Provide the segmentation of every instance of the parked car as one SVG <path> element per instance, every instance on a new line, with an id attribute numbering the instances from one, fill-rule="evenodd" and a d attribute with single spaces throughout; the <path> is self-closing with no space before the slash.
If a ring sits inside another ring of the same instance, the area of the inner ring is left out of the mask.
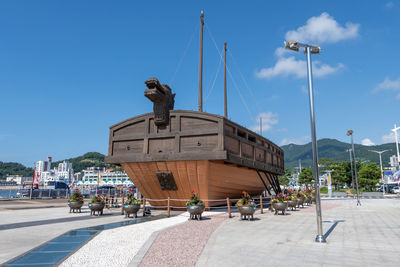
<path id="1" fill-rule="evenodd" d="M 400 192 L 400 187 L 398 186 L 396 186 L 391 189 L 392 193 L 399 194 Z"/>

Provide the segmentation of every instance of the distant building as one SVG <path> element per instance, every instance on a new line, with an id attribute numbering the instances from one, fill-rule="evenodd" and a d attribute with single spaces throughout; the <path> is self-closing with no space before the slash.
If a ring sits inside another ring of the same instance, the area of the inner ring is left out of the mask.
<path id="1" fill-rule="evenodd" d="M 389 163 L 392 168 L 394 168 L 398 169 L 399 167 L 399 162 L 396 155 L 392 155 L 389 159 Z"/>
<path id="2" fill-rule="evenodd" d="M 39 183 L 44 183 L 42 182 L 40 177 L 42 173 L 43 172 L 47 172 L 51 170 L 52 157 L 50 157 L 48 156 L 46 161 L 41 160 L 36 162 L 35 167 L 36 173 L 39 177 Z"/>
<path id="3" fill-rule="evenodd" d="M 22 185 L 23 184 L 27 181 L 28 182 L 32 182 L 33 178 L 34 177 L 24 177 L 21 175 L 10 175 L 6 177 L 6 182 L 14 182 L 18 185 Z"/>
<path id="4" fill-rule="evenodd" d="M 133 184 L 127 174 L 123 171 L 115 171 L 112 169 L 107 169 L 99 167 L 91 167 L 83 170 L 83 175 L 82 180 L 77 183 L 79 185 L 131 185 Z"/>
<path id="5" fill-rule="evenodd" d="M 36 174 L 39 178 L 39 184 L 42 185 L 47 186 L 49 181 L 61 181 L 70 184 L 74 182 L 74 172 L 72 167 L 72 163 L 68 162 L 69 161 L 64 161 L 57 166 L 51 169 L 52 161 L 52 157 L 47 157 L 47 161 L 40 161 L 36 162 L 35 167 Z"/>

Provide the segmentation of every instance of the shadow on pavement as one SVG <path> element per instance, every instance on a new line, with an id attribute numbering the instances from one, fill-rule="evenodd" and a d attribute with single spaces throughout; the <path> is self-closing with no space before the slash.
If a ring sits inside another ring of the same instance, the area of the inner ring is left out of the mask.
<path id="1" fill-rule="evenodd" d="M 327 231 L 323 236 L 324 236 L 324 239 L 327 239 L 328 237 L 338 224 L 340 222 L 345 222 L 345 220 L 335 220 L 333 224 Z M 331 221 L 322 221 L 325 222 L 333 222 Z"/>

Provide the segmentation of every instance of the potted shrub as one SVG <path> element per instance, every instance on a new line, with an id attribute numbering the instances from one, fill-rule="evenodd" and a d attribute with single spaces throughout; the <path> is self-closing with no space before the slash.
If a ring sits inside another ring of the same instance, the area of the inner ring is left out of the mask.
<path id="1" fill-rule="evenodd" d="M 303 191 L 298 191 L 296 197 L 297 195 L 297 204 L 300 209 L 300 207 L 301 205 L 304 209 L 304 204 L 305 196 Z"/>
<path id="2" fill-rule="evenodd" d="M 93 196 L 89 204 L 88 203 L 89 208 L 91 211 L 91 215 L 95 215 L 96 211 L 97 213 L 97 215 L 103 215 L 103 211 L 105 204 L 104 196 L 102 195 L 96 194 L 98 195 Z"/>
<path id="3" fill-rule="evenodd" d="M 293 191 L 292 190 L 288 190 L 288 198 L 287 202 L 288 204 L 288 208 L 291 208 L 292 212 L 294 210 L 296 210 L 297 204 L 297 197 L 295 196 Z"/>
<path id="4" fill-rule="evenodd" d="M 310 204 L 311 206 L 312 201 L 312 197 L 311 190 L 307 189 L 304 193 L 305 197 L 304 203 L 309 206 Z"/>
<path id="5" fill-rule="evenodd" d="M 192 195 L 188 202 L 186 203 L 187 209 L 190 215 L 190 219 L 194 219 L 201 220 L 202 218 L 201 216 L 205 208 L 205 206 L 202 200 L 198 199 L 197 195 L 196 195 L 194 190 L 191 191 Z"/>
<path id="6" fill-rule="evenodd" d="M 77 212 L 81 213 L 81 207 L 82 207 L 84 202 L 83 200 L 83 196 L 80 192 L 78 188 L 75 188 L 68 201 L 68 205 L 70 208 L 70 214 L 72 210 L 73 213 Z"/>
<path id="7" fill-rule="evenodd" d="M 271 204 L 275 211 L 275 215 L 277 215 L 280 210 L 284 216 L 286 212 L 287 207 L 288 209 L 288 204 L 289 196 L 285 195 L 284 196 L 281 192 L 280 194 L 275 196 L 275 198 L 271 200 Z"/>
<path id="8" fill-rule="evenodd" d="M 311 192 L 312 198 L 311 203 L 316 203 L 316 196 L 315 195 L 316 193 L 314 188 Z"/>
<path id="9" fill-rule="evenodd" d="M 133 214 L 134 218 L 137 218 L 137 212 L 139 211 L 140 207 L 141 201 L 136 199 L 134 196 L 134 190 L 131 188 L 130 188 L 128 193 L 127 198 L 124 204 L 124 208 L 125 216 L 126 217 L 130 218 L 130 214 Z"/>
<path id="10" fill-rule="evenodd" d="M 242 197 L 237 201 L 236 206 L 237 206 L 241 216 L 241 219 L 244 219 L 253 220 L 253 216 L 256 209 L 256 205 L 249 195 L 246 191 L 242 191 Z"/>

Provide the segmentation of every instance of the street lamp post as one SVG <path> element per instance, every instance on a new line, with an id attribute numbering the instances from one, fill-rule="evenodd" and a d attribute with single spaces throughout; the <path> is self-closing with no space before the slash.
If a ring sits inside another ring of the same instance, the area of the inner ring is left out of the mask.
<path id="1" fill-rule="evenodd" d="M 388 151 L 390 150 L 378 151 L 370 150 L 368 151 L 374 152 L 379 154 L 380 161 L 381 177 L 383 185 L 383 197 L 385 193 L 385 186 L 384 177 L 383 170 L 382 161 L 382 157 L 381 157 L 383 153 Z"/>
<path id="2" fill-rule="evenodd" d="M 394 131 L 395 135 L 396 144 L 397 154 L 397 160 L 399 164 L 397 165 L 400 166 L 400 157 L 399 153 L 398 138 L 397 132 L 400 128 L 400 127 L 396 127 L 396 124 L 395 124 L 393 129 L 391 130 Z"/>
<path id="3" fill-rule="evenodd" d="M 322 224 L 321 205 L 319 182 L 318 157 L 316 133 L 315 121 L 314 102 L 313 90 L 312 75 L 311 54 L 319 54 L 321 49 L 316 45 L 312 45 L 304 44 L 294 41 L 284 42 L 285 48 L 297 52 L 302 47 L 307 56 L 307 71 L 309 92 L 310 117 L 311 127 L 312 143 L 313 163 L 314 175 L 316 198 L 317 231 L 318 229 L 317 235 L 315 241 L 321 243 L 326 242 L 323 232 Z"/>
<path id="4" fill-rule="evenodd" d="M 354 171 L 356 184 L 357 200 L 357 206 L 360 205 L 361 207 L 361 203 L 359 197 L 358 177 L 357 172 L 356 160 L 355 156 L 355 152 L 353 138 L 353 130 L 348 130 L 346 134 L 349 136 L 351 136 L 352 150 L 353 157 L 354 163 Z"/>
<path id="5" fill-rule="evenodd" d="M 346 150 L 349 152 L 350 162 L 351 172 L 352 182 L 353 198 L 355 198 L 354 189 L 355 191 L 354 179 L 353 170 L 352 155 L 352 149 L 351 149 Z"/>

